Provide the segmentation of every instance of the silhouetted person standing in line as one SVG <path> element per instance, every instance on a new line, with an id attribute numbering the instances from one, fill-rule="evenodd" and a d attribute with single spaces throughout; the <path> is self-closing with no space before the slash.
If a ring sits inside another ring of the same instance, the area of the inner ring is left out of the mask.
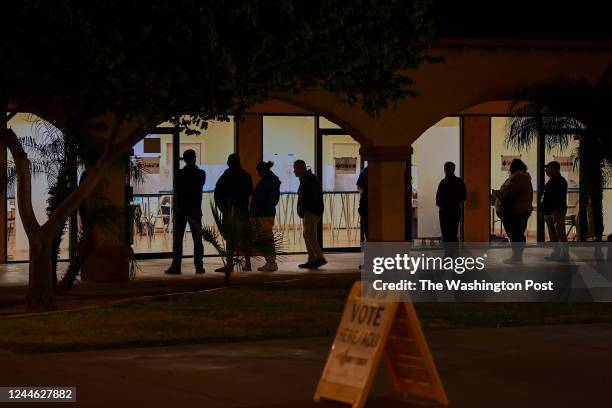
<path id="1" fill-rule="evenodd" d="M 174 194 L 175 206 L 173 233 L 173 260 L 171 266 L 165 273 L 168 274 L 180 274 L 183 248 L 183 239 L 187 223 L 189 224 L 194 244 L 194 261 L 196 273 L 204 273 L 203 261 L 204 251 L 202 237 L 202 212 L 201 207 L 203 187 L 206 179 L 206 173 L 196 165 L 196 154 L 194 150 L 188 149 L 183 154 L 183 159 L 186 164 L 183 168 L 178 171 Z"/>
<path id="2" fill-rule="evenodd" d="M 436 204 L 439 208 L 439 219 L 443 241 L 446 242 L 459 242 L 458 236 L 459 224 L 461 219 L 462 205 L 467 196 L 466 186 L 463 180 L 455 175 L 455 164 L 447 161 L 444 165 L 445 178 L 439 184 L 436 195 Z"/>
<path id="3" fill-rule="evenodd" d="M 362 240 L 366 242 L 368 235 L 368 169 L 366 166 L 360 173 L 358 179 L 356 183 L 357 188 L 360 194 L 359 204 L 358 209 L 358 213 L 360 217 L 361 235 Z"/>
<path id="4" fill-rule="evenodd" d="M 497 213 L 501 219 L 505 230 L 511 242 L 512 248 L 512 257 L 502 261 L 509 264 L 522 263 L 523 259 L 524 244 L 526 241 L 525 233 L 527 228 L 529 218 L 533 209 L 532 201 L 533 199 L 533 187 L 530 174 L 526 165 L 521 159 L 515 159 L 511 162 L 510 169 L 510 176 L 501 187 L 499 191 L 494 192 L 497 199 L 495 207 Z"/>
<path id="5" fill-rule="evenodd" d="M 274 234 L 273 229 L 276 212 L 276 207 L 280 199 L 280 189 L 281 181 L 271 170 L 273 163 L 269 161 L 267 162 L 259 162 L 255 168 L 260 178 L 255 188 L 251 205 L 251 215 L 254 217 L 258 235 L 272 246 L 269 250 L 274 250 Z M 258 269 L 258 271 L 271 272 L 278 270 L 275 254 L 271 251 L 271 253 L 264 254 L 266 260 L 266 264 Z"/>
<path id="6" fill-rule="evenodd" d="M 240 158 L 238 154 L 234 153 L 228 156 L 227 163 L 228 167 L 219 179 L 216 184 L 214 192 L 214 199 L 215 203 L 220 210 L 225 220 L 227 216 L 243 217 L 249 217 L 249 199 L 254 192 L 252 179 L 249 173 L 241 167 Z M 250 257 L 246 254 L 247 261 L 244 270 L 251 271 Z M 227 268 L 233 268 L 233 265 L 227 265 L 226 267 L 222 267 L 215 270 L 217 272 L 225 272 Z"/>
<path id="7" fill-rule="evenodd" d="M 323 255 L 317 236 L 317 227 L 324 211 L 324 206 L 322 188 L 320 181 L 311 171 L 307 169 L 306 164 L 303 160 L 297 160 L 294 164 L 294 173 L 300 180 L 298 191 L 297 214 L 303 221 L 303 235 L 308 255 L 308 261 L 297 266 L 307 269 L 315 269 L 326 264 L 327 262 Z"/>
<path id="8" fill-rule="evenodd" d="M 567 211 L 567 194 L 568 184 L 565 178 L 562 176 L 560 171 L 561 167 L 559 161 L 551 161 L 545 167 L 546 174 L 549 178 L 544 187 L 544 193 L 541 205 L 541 214 L 547 226 L 550 241 L 560 243 L 555 246 L 552 255 L 546 259 L 553 260 L 567 260 L 568 256 L 567 249 L 564 243 L 568 241 L 565 226 Z"/>

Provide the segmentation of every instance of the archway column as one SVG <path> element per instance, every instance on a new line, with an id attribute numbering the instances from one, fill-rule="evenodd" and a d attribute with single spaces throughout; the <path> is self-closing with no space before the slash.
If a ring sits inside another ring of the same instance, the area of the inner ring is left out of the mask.
<path id="1" fill-rule="evenodd" d="M 413 149 L 409 146 L 363 146 L 361 150 L 361 155 L 368 163 L 368 241 L 405 241 L 406 207 L 406 193 L 411 191 L 405 185 L 410 182 L 407 178 L 406 163 L 410 158 Z"/>
<path id="2" fill-rule="evenodd" d="M 242 167 L 250 173 L 255 183 L 258 179 L 255 168 L 258 162 L 263 161 L 263 115 L 259 114 L 249 114 L 244 114 L 244 118 L 241 122 L 236 122 L 235 127 L 236 131 L 235 138 L 235 150 L 239 155 L 241 159 Z"/>
<path id="3" fill-rule="evenodd" d="M 86 204 L 91 212 L 102 211 L 110 215 L 98 219 L 94 218 L 92 227 L 95 241 L 94 251 L 86 259 L 82 268 L 81 277 L 83 281 L 127 281 L 129 277 L 129 269 L 130 245 L 127 238 L 126 198 L 125 181 L 126 173 L 125 160 L 120 160 L 107 171 L 101 184 L 99 192 L 104 199 L 104 204 L 101 208 L 97 201 L 99 197 L 86 200 Z"/>
<path id="4" fill-rule="evenodd" d="M 468 242 L 489 242 L 491 215 L 490 193 L 491 189 L 491 117 L 487 115 L 479 115 L 477 116 L 465 116 L 462 120 L 462 168 L 463 176 L 467 189 L 467 199 L 464 205 L 463 224 L 463 241 Z"/>

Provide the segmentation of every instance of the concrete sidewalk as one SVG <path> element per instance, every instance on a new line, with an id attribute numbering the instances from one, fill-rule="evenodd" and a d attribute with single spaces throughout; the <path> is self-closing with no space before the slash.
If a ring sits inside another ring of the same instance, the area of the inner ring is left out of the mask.
<path id="1" fill-rule="evenodd" d="M 163 272 L 170 265 L 171 259 L 140 260 L 136 279 L 126 282 L 77 282 L 68 294 L 56 297 L 58 309 L 72 309 L 106 304 L 124 299 L 200 291 L 223 286 L 224 275 L 213 270 L 223 265 L 219 257 L 210 257 L 205 259 L 206 274 L 196 276 L 192 260 L 188 259 L 183 260 L 182 275 L 167 275 Z M 263 265 L 263 260 L 253 259 L 253 272 L 233 272 L 232 283 L 234 285 L 281 280 L 314 279 L 322 278 L 327 275 L 346 274 L 354 275 L 358 280 L 361 256 L 357 253 L 338 253 L 336 254 L 326 254 L 328 264 L 316 270 L 299 269 L 297 265 L 305 260 L 303 255 L 284 256 L 279 263 L 279 270 L 272 273 L 256 271 L 257 267 Z M 25 301 L 27 290 L 28 264 L 0 264 L 0 315 L 23 313 L 25 309 Z M 60 263 L 61 268 L 66 268 L 67 263 Z"/>
<path id="2" fill-rule="evenodd" d="M 0 385 L 5 386 L 77 386 L 77 406 L 88 407 L 304 407 L 337 405 L 312 403 L 312 397 L 332 340 L 319 338 L 228 344 L 215 344 L 159 348 L 146 348 L 89 352 L 24 355 L 0 351 Z M 610 373 L 612 365 L 612 325 L 570 325 L 514 328 L 445 330 L 428 332 L 427 337 L 452 407 L 564 407 L 609 406 Z M 406 407 L 415 406 L 395 398 L 384 371 L 380 369 L 368 407 Z"/>
<path id="3" fill-rule="evenodd" d="M 182 264 L 182 275 L 165 275 L 164 271 L 171 265 L 171 259 L 150 259 L 137 261 L 138 269 L 135 280 L 181 280 L 194 278 L 203 279 L 223 279 L 223 274 L 212 272 L 217 268 L 224 266 L 220 257 L 206 257 L 203 262 L 207 272 L 203 275 L 196 276 L 192 258 L 184 258 Z M 358 266 L 362 263 L 361 254 L 357 253 L 325 253 L 328 264 L 313 272 L 334 273 L 358 272 Z M 0 287 L 28 286 L 28 263 L 10 263 L 8 264 L 0 264 Z M 279 270 L 273 273 L 267 273 L 267 275 L 294 275 L 308 273 L 308 270 L 300 269 L 296 266 L 306 261 L 307 255 L 285 255 L 278 262 Z M 236 272 L 233 276 L 238 278 L 260 274 L 256 269 L 264 264 L 264 259 L 253 258 L 253 272 Z M 59 262 L 58 267 L 59 274 L 63 274 L 68 266 L 68 262 Z"/>

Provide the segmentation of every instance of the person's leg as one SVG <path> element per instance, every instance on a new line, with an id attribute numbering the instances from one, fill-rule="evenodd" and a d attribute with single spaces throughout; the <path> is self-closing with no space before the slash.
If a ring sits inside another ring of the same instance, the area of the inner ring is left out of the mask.
<path id="1" fill-rule="evenodd" d="M 453 242 L 455 243 L 459 241 L 459 226 L 461 215 L 461 209 L 455 209 L 449 214 L 448 219 L 448 228 L 449 242 Z"/>
<path id="2" fill-rule="evenodd" d="M 311 215 L 309 216 L 313 218 L 311 232 L 311 248 L 316 261 L 321 261 L 325 259 L 319 242 L 318 241 L 317 232 L 317 228 L 320 221 L 322 217 L 311 213 L 305 213 Z"/>
<path id="3" fill-rule="evenodd" d="M 504 213 L 501 217 L 502 223 L 507 236 L 510 242 L 514 242 L 516 239 L 515 229 L 516 229 L 515 225 L 515 221 L 513 215 L 514 214 Z"/>
<path id="4" fill-rule="evenodd" d="M 308 256 L 308 263 L 314 262 L 317 258 L 313 246 L 313 234 L 316 239 L 316 226 L 315 221 L 312 214 L 308 212 L 304 214 L 303 221 L 303 236 Z"/>
<path id="5" fill-rule="evenodd" d="M 440 210 L 439 213 L 439 223 L 443 242 L 448 242 L 449 237 L 448 234 L 448 224 L 447 215 L 445 211 Z"/>
<path id="6" fill-rule="evenodd" d="M 173 228 L 173 258 L 171 266 L 169 270 L 177 271 L 180 272 L 181 268 L 182 257 L 183 249 L 183 239 L 186 226 L 187 220 L 185 216 L 177 213 L 174 218 L 175 218 Z"/>
<path id="7" fill-rule="evenodd" d="M 257 269 L 260 271 L 271 272 L 278 270 L 278 267 L 276 261 L 276 249 L 274 241 L 274 234 L 273 230 L 274 222 L 274 217 L 260 217 L 256 219 L 258 232 L 261 236 L 262 239 L 269 243 L 269 247 L 267 244 L 264 255 L 267 264 Z"/>
<path id="8" fill-rule="evenodd" d="M 544 215 L 544 219 L 547 229 L 549 236 L 550 243 L 551 242 L 559 242 L 559 238 L 557 234 L 557 229 L 553 214 L 546 214 L 548 215 Z"/>
<path id="9" fill-rule="evenodd" d="M 527 213 L 528 214 L 521 214 L 517 215 L 517 227 L 516 236 L 517 240 L 516 244 L 513 248 L 513 255 L 519 262 L 523 263 L 523 253 L 525 248 L 526 238 L 526 232 L 529 218 L 531 214 Z"/>
<path id="10" fill-rule="evenodd" d="M 518 226 L 517 234 L 518 238 L 518 242 L 526 242 L 526 232 L 530 215 L 529 213 L 527 214 L 521 214 L 517 216 L 518 221 L 517 228 Z"/>
<path id="11" fill-rule="evenodd" d="M 443 245 L 445 249 L 445 256 L 450 257 L 456 257 L 459 253 L 459 248 L 458 243 L 459 239 L 458 234 L 458 227 L 461 215 L 460 209 L 446 210 L 445 212 L 439 216 L 444 220 L 444 229 L 443 233 L 444 241 Z"/>
<path id="12" fill-rule="evenodd" d="M 553 213 L 553 220 L 555 227 L 556 233 L 558 238 L 561 260 L 567 260 L 569 256 L 568 240 L 567 238 L 566 223 L 567 209 L 563 209 L 565 210 L 560 210 Z"/>
<path id="13" fill-rule="evenodd" d="M 273 230 L 274 224 L 274 217 L 262 217 L 258 219 L 260 224 L 261 231 L 263 238 L 269 243 L 270 247 L 270 251 L 265 257 L 267 262 L 271 263 L 275 263 L 276 259 L 276 249 L 274 241 L 274 234 Z"/>
<path id="14" fill-rule="evenodd" d="M 554 260 L 558 259 L 561 253 L 560 248 L 558 242 L 559 242 L 559 238 L 557 233 L 557 229 L 554 218 L 553 213 L 544 215 L 544 221 L 546 225 L 549 236 L 549 239 L 553 248 L 552 252 L 550 256 L 545 257 L 545 259 L 550 260 Z"/>
<path id="15" fill-rule="evenodd" d="M 520 215 L 505 213 L 502 218 L 502 222 L 509 238 L 511 243 L 512 253 L 511 258 L 505 259 L 504 262 L 507 263 L 518 263 L 522 262 L 522 254 L 523 244 L 521 240 L 521 224 L 522 224 Z"/>
<path id="16" fill-rule="evenodd" d="M 201 216 L 189 216 L 188 220 L 194 244 L 194 262 L 196 273 L 201 273 L 204 271 L 203 262 L 204 253 L 202 233 L 202 223 Z"/>
<path id="17" fill-rule="evenodd" d="M 568 242 L 566 228 L 565 222 L 566 224 L 567 209 L 564 210 L 558 210 L 553 213 L 553 221 L 555 226 L 555 230 L 558 238 L 558 242 Z"/>

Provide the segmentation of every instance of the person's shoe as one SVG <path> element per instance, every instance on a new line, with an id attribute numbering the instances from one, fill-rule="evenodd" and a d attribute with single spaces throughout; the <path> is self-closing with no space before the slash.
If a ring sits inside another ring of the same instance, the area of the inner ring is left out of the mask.
<path id="1" fill-rule="evenodd" d="M 518 258 L 514 258 L 510 257 L 512 258 L 505 259 L 502 261 L 504 264 L 515 265 L 519 264 L 523 264 L 523 260 Z"/>
<path id="2" fill-rule="evenodd" d="M 316 269 L 317 267 L 314 262 L 316 261 L 307 261 L 306 263 L 300 264 L 299 263 L 298 268 L 305 269 Z"/>
<path id="3" fill-rule="evenodd" d="M 195 273 L 198 274 L 204 274 L 205 272 L 205 268 L 203 267 L 196 267 L 195 269 Z"/>
<path id="4" fill-rule="evenodd" d="M 258 271 L 265 272 L 273 272 L 278 270 L 278 266 L 276 262 L 267 262 L 266 264 L 261 267 L 258 268 Z"/>
<path id="5" fill-rule="evenodd" d="M 164 273 L 170 275 L 177 275 L 181 274 L 181 270 L 175 267 L 171 266 L 171 267 L 167 269 Z"/>
<path id="6" fill-rule="evenodd" d="M 215 269 L 215 272 L 226 273 L 228 270 L 228 268 L 230 272 L 233 268 L 231 268 L 227 266 L 225 266 Z"/>
<path id="7" fill-rule="evenodd" d="M 321 258 L 321 259 L 315 261 L 312 263 L 318 267 L 322 266 L 327 264 L 327 260 L 325 258 Z"/>

